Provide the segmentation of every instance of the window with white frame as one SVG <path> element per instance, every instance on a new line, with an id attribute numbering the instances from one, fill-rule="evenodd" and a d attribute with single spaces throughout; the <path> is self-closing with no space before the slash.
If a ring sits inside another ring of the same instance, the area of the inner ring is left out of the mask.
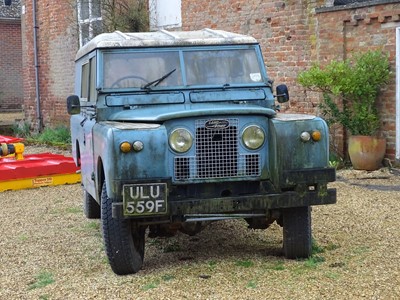
<path id="1" fill-rule="evenodd" d="M 167 0 L 169 1 L 161 0 L 149 0 L 150 22 L 150 29 L 153 30 L 173 28 L 182 27 L 181 6 L 181 0 Z"/>
<path id="2" fill-rule="evenodd" d="M 85 44 L 98 34 L 102 32 L 101 2 L 101 0 L 77 0 L 77 14 L 79 29 L 79 38 L 80 46 L 83 46 Z"/>

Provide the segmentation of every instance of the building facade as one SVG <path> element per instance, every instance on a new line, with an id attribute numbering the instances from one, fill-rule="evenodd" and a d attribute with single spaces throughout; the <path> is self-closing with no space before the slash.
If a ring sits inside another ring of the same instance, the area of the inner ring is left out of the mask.
<path id="1" fill-rule="evenodd" d="M 21 29 L 20 6 L 19 1 L 16 2 L 8 6 L 0 4 L 0 84 L 0 111 L 21 110 L 23 103 L 22 67 L 22 48 Z"/>
<path id="2" fill-rule="evenodd" d="M 63 124 L 67 124 L 69 117 L 66 111 L 66 97 L 74 92 L 74 59 L 79 43 L 75 15 L 75 6 L 69 1 L 50 1 L 22 0 L 21 9 L 23 52 L 22 60 L 23 64 L 24 108 L 26 120 L 38 129 L 44 126 Z"/>

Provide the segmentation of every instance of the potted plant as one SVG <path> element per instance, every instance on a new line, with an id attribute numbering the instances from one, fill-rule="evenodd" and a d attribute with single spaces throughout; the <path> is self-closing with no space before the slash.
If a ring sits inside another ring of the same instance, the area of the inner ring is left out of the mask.
<path id="1" fill-rule="evenodd" d="M 310 69 L 299 74 L 299 83 L 309 90 L 322 92 L 323 96 L 320 106 L 322 113 L 330 124 L 335 123 L 341 124 L 350 134 L 348 145 L 348 152 L 354 169 L 375 170 L 379 168 L 386 151 L 386 140 L 381 138 L 376 135 L 380 126 L 380 120 L 377 105 L 377 100 L 382 87 L 388 82 L 390 76 L 389 61 L 388 56 L 380 51 L 369 51 L 364 53 L 354 55 L 351 60 L 338 61 L 334 60 L 324 67 L 315 64 Z"/>

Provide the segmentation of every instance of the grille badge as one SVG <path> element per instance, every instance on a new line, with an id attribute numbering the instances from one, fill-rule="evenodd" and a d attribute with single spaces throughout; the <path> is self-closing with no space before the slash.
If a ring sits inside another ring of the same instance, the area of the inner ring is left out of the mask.
<path id="1" fill-rule="evenodd" d="M 210 120 L 205 123 L 205 128 L 208 129 L 224 129 L 228 127 L 229 125 L 229 121 L 227 120 L 220 119 L 216 119 L 214 120 Z"/>

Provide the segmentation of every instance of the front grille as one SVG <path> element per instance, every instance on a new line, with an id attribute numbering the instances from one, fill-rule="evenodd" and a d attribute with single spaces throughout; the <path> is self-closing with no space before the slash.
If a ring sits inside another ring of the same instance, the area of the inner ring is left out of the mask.
<path id="1" fill-rule="evenodd" d="M 175 157 L 174 162 L 174 175 L 176 180 L 204 179 L 227 178 L 231 178 L 243 176 L 260 176 L 260 154 L 243 154 L 239 153 L 239 123 L 238 119 L 227 119 L 229 126 L 222 128 L 213 128 L 209 129 L 204 125 L 210 120 L 196 120 L 195 125 L 195 156 Z"/>
<path id="2" fill-rule="evenodd" d="M 209 178 L 232 177 L 237 175 L 238 165 L 238 130 L 237 126 L 238 121 L 236 120 L 230 120 L 228 128 L 218 129 L 209 129 L 205 128 L 201 121 L 196 122 L 198 126 L 196 126 L 196 152 L 197 174 L 197 178 Z"/>

